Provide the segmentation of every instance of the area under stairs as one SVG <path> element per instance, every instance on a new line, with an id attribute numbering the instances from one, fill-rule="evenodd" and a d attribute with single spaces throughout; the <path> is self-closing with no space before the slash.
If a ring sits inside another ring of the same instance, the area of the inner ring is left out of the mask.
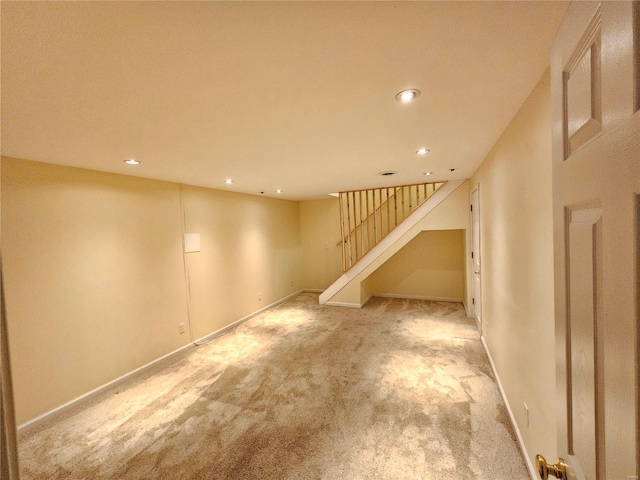
<path id="1" fill-rule="evenodd" d="M 367 288 L 366 279 L 387 260 L 404 246 L 423 230 L 421 223 L 425 218 L 430 213 L 466 181 L 464 180 L 450 180 L 445 183 L 395 228 L 352 266 L 319 296 L 319 304 L 328 305 L 344 306 L 360 308 L 368 301 L 371 295 Z"/>

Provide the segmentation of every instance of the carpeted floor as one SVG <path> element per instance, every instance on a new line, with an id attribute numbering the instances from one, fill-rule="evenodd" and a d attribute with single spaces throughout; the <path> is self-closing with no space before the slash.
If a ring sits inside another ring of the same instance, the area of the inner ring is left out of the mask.
<path id="1" fill-rule="evenodd" d="M 473 321 L 465 317 L 461 304 L 424 301 L 374 298 L 361 310 L 317 305 L 317 295 L 305 293 L 238 326 L 234 331 L 192 351 L 174 363 L 126 383 L 20 437 L 21 479 L 344 479 L 523 480 L 529 478 Z"/>

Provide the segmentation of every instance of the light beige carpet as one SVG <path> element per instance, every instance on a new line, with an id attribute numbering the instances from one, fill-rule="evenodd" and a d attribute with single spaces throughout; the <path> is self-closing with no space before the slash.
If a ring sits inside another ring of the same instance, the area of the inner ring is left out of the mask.
<path id="1" fill-rule="evenodd" d="M 460 304 L 437 302 L 373 298 L 362 310 L 319 306 L 316 295 L 305 293 L 244 323 L 226 335 L 183 356 L 173 364 L 126 383 L 20 437 L 21 479 L 431 479 L 438 480 L 457 479 L 516 480 L 529 478 L 473 321 L 466 318 Z"/>

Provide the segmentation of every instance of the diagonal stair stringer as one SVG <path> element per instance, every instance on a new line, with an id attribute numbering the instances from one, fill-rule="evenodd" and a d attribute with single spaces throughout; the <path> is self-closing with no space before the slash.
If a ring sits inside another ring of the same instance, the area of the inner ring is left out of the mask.
<path id="1" fill-rule="evenodd" d="M 459 187 L 463 184 L 466 180 L 450 180 L 443 185 L 427 200 L 351 268 L 340 277 L 319 296 L 319 304 L 326 305 L 344 306 L 360 308 L 368 301 L 369 297 L 362 287 L 364 280 L 388 258 L 380 259 L 391 250 L 395 253 L 417 235 L 421 230 L 415 228 L 421 220 L 431 212 Z"/>

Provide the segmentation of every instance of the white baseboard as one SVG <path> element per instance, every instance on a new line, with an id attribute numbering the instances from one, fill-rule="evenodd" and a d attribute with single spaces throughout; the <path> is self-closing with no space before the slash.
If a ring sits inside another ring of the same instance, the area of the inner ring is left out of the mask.
<path id="1" fill-rule="evenodd" d="M 363 308 L 366 303 L 375 295 L 369 295 L 361 304 L 355 303 L 333 302 L 327 302 L 323 305 L 334 306 L 342 307 L 355 308 L 359 308 L 357 309 Z"/>
<path id="2" fill-rule="evenodd" d="M 424 296 L 418 295 L 390 294 L 379 294 L 377 293 L 372 295 L 376 297 L 389 298 L 412 299 L 420 300 L 441 301 L 446 302 L 463 303 L 463 298 L 447 297 Z"/>
<path id="3" fill-rule="evenodd" d="M 499 389 L 499 391 L 507 409 L 512 426 L 516 435 L 518 444 L 525 461 L 531 480 L 538 480 L 537 472 L 532 463 L 530 457 L 526 448 L 520 431 L 507 398 L 491 355 L 484 338 L 484 336 L 481 336 L 481 341 L 487 355 Z"/>
<path id="4" fill-rule="evenodd" d="M 207 343 L 216 338 L 223 335 L 244 322 L 260 314 L 285 302 L 290 299 L 304 292 L 304 290 L 299 290 L 260 309 L 225 326 L 194 341 L 196 345 Z"/>
<path id="5" fill-rule="evenodd" d="M 149 369 L 171 360 L 177 355 L 224 334 L 238 325 L 300 294 L 304 290 L 299 290 L 271 304 L 224 327 L 199 339 L 148 363 L 115 379 L 80 396 L 75 398 L 70 401 L 18 426 L 18 432 L 22 434 L 36 427 L 45 421 L 50 420 L 76 406 L 124 382 L 142 374 Z"/>
<path id="6" fill-rule="evenodd" d="M 354 303 L 334 302 L 327 302 L 323 305 L 332 306 L 342 307 L 355 308 L 361 308 L 363 307 L 359 304 Z"/>
<path id="7" fill-rule="evenodd" d="M 186 345 L 146 364 L 113 380 L 82 395 L 73 399 L 68 402 L 41 415 L 18 426 L 18 432 L 21 434 L 29 431 L 45 421 L 54 418 L 79 404 L 87 401 L 101 393 L 122 383 L 125 381 L 143 373 L 149 369 L 158 365 L 164 362 L 169 362 L 174 356 L 193 348 L 197 345 L 190 343 Z"/>
<path id="8" fill-rule="evenodd" d="M 364 307 L 368 302 L 374 295 L 372 295 L 374 294 L 370 295 L 361 303 L 360 308 Z"/>
<path id="9" fill-rule="evenodd" d="M 462 303 L 462 299 L 456 298 L 424 296 L 408 295 L 392 294 L 371 294 L 361 304 L 329 301 L 324 304 L 328 306 L 335 306 L 353 308 L 361 308 L 368 303 L 369 300 L 374 297 L 408 299 L 439 301 Z"/>

